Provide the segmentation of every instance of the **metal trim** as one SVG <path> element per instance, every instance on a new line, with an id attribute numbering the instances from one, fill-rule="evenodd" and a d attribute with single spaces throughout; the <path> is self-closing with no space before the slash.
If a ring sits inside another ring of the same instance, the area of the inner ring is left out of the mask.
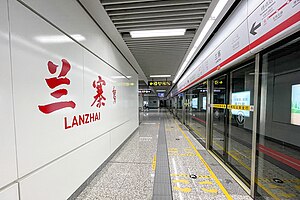
<path id="1" fill-rule="evenodd" d="M 206 140 L 205 147 L 208 151 L 209 150 L 210 138 L 211 133 L 210 132 L 211 128 L 210 124 L 211 126 L 211 106 L 210 108 L 211 102 L 211 90 L 212 92 L 211 85 L 211 80 L 209 79 L 206 80 L 207 86 L 207 92 L 206 96 L 207 98 L 206 119 L 207 119 L 206 122 Z"/>
<path id="2" fill-rule="evenodd" d="M 256 141 L 257 125 L 258 109 L 258 105 L 259 85 L 259 79 L 260 59 L 260 54 L 256 54 L 255 59 L 255 72 L 254 91 L 254 107 L 253 118 L 252 137 L 252 144 L 251 163 L 251 177 L 250 184 L 251 197 L 254 198 L 255 190 L 255 181 L 256 167 L 255 169 L 256 161 Z"/>

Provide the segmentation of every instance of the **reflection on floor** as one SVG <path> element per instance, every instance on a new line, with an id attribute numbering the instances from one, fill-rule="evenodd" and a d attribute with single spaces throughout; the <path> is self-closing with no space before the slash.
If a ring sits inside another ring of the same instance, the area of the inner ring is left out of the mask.
<path id="1" fill-rule="evenodd" d="M 133 136 L 122 148 L 76 199 L 81 200 L 110 199 L 135 199 L 139 200 L 144 199 L 152 199 L 154 184 L 154 176 L 157 171 L 156 166 L 157 140 L 159 132 L 160 118 L 164 120 L 168 151 L 169 169 L 168 175 L 171 177 L 171 183 L 173 199 L 224 199 L 251 199 L 241 187 L 237 183 L 217 162 L 194 138 L 191 134 L 180 125 L 171 115 L 163 111 L 156 110 L 145 112 L 140 127 Z M 160 199 L 167 199 L 162 196 Z"/>

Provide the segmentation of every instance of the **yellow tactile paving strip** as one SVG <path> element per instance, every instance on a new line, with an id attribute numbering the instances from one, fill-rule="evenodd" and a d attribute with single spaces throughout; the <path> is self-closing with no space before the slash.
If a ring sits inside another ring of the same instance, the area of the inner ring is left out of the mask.
<path id="1" fill-rule="evenodd" d="M 184 137 L 187 141 L 195 153 L 196 155 L 205 167 L 209 172 L 211 177 L 215 182 L 218 186 L 220 190 L 221 190 L 228 200 L 232 199 L 232 198 L 222 184 L 215 174 L 211 169 L 210 167 L 203 158 L 197 150 L 193 143 L 191 141 L 188 137 L 178 125 L 176 122 L 176 124 L 177 126 L 183 135 Z M 217 193 L 217 189 L 212 189 L 202 188 L 203 191 L 213 193 Z M 209 182 L 209 186 L 210 185 L 213 183 Z"/>
<path id="2" fill-rule="evenodd" d="M 200 153 L 190 138 L 189 134 L 185 133 L 175 120 L 169 116 L 166 122 L 166 131 L 168 143 L 168 152 L 170 169 L 171 173 L 170 175 L 172 180 L 173 198 L 176 199 L 235 199 L 227 190 Z M 243 190 L 239 195 L 244 197 L 241 199 L 251 199 Z M 194 179 L 190 177 L 191 174 L 196 175 L 197 178 Z"/>

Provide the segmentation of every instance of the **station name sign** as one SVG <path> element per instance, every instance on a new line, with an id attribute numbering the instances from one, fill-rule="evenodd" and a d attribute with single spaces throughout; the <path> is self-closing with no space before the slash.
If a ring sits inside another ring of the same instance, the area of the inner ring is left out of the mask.
<path id="1" fill-rule="evenodd" d="M 148 81 L 148 86 L 171 86 L 172 85 L 172 81 Z"/>

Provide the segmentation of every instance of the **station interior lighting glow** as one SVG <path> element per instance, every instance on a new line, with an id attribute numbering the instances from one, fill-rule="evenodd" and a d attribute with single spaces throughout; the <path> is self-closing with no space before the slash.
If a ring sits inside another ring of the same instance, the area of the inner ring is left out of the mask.
<path id="1" fill-rule="evenodd" d="M 136 38 L 153 37 L 157 37 L 174 36 L 181 36 L 185 34 L 186 30 L 187 29 L 164 29 L 160 30 L 153 30 L 135 31 L 130 31 L 130 34 L 132 38 Z"/>
<path id="2" fill-rule="evenodd" d="M 182 64 L 180 68 L 173 81 L 173 83 L 176 83 L 183 72 L 184 71 L 191 60 L 196 51 L 206 35 L 210 29 L 221 12 L 225 6 L 227 4 L 228 0 L 219 0 L 219 1 L 215 7 L 211 15 L 204 26 L 195 43 L 193 47 L 189 52 L 188 55 L 185 60 Z"/>
<path id="3" fill-rule="evenodd" d="M 167 90 L 156 90 L 156 92 L 165 92 Z"/>
<path id="4" fill-rule="evenodd" d="M 43 43 L 64 43 L 73 42 L 73 41 L 70 37 L 63 35 L 51 35 L 47 36 L 37 36 L 35 39 L 40 42 Z M 75 35 L 70 35 L 71 37 L 77 41 L 82 41 L 86 40 L 85 37 L 79 34 L 73 34 Z"/>
<path id="5" fill-rule="evenodd" d="M 150 75 L 150 78 L 164 78 L 171 77 L 171 75 Z"/>

